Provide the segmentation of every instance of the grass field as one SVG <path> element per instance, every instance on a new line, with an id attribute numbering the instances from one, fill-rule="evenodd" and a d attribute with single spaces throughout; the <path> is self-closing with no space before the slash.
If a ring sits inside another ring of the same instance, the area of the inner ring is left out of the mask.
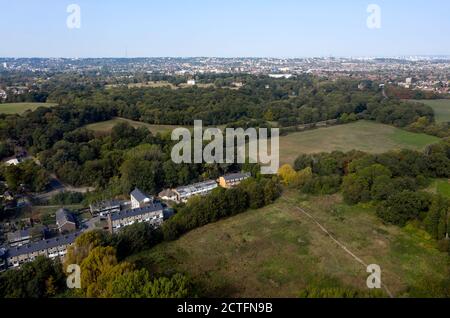
<path id="1" fill-rule="evenodd" d="M 405 148 L 410 149 L 419 150 L 423 149 L 426 145 L 438 142 L 439 138 L 427 135 L 408 132 L 391 126 L 369 121 L 359 121 L 353 123 L 317 129 L 303 132 L 293 133 L 286 136 L 280 137 L 280 159 L 281 163 L 293 163 L 299 154 L 304 153 L 308 153 L 329 152 L 337 150 L 344 151 L 359 150 L 371 153 L 380 153 L 392 150 Z"/>
<path id="2" fill-rule="evenodd" d="M 127 122 L 135 128 L 144 127 L 148 128 L 153 134 L 160 133 L 165 133 L 170 132 L 174 129 L 180 127 L 175 125 L 154 125 L 136 121 L 134 121 L 122 118 L 115 118 L 108 121 L 100 122 L 92 124 L 86 126 L 86 128 L 94 132 L 101 134 L 108 134 L 116 124 L 123 122 Z"/>
<path id="3" fill-rule="evenodd" d="M 437 122 L 450 122 L 450 99 L 443 99 L 441 100 L 419 100 L 419 102 L 421 102 L 433 108 L 433 109 L 435 113 L 435 117 Z"/>
<path id="4" fill-rule="evenodd" d="M 445 179 L 439 179 L 434 181 L 433 181 L 431 185 L 429 186 L 427 190 L 433 193 L 439 194 L 446 197 L 450 199 L 450 181 Z"/>
<path id="5" fill-rule="evenodd" d="M 365 268 L 334 242 L 310 219 L 295 208 L 299 206 L 305 207 L 333 236 L 367 264 L 381 265 L 383 282 L 394 296 L 417 296 L 422 294 L 415 286 L 429 287 L 433 282 L 441 282 L 448 273 L 448 255 L 438 251 L 427 235 L 411 226 L 405 229 L 383 225 L 374 214 L 373 208 L 365 206 L 350 207 L 342 203 L 339 195 L 309 198 L 293 192 L 288 192 L 274 204 L 259 210 L 255 210 L 194 230 L 176 241 L 159 245 L 148 251 L 132 256 L 128 260 L 157 272 L 168 274 L 178 271 L 188 274 L 200 285 L 201 293 L 218 297 L 297 297 L 302 289 L 313 286 L 318 288 L 335 287 L 346 287 L 367 292 L 366 281 L 368 275 Z"/>
<path id="6" fill-rule="evenodd" d="M 40 107 L 52 107 L 58 105 L 54 103 L 3 103 L 5 104 L 0 104 L 0 114 L 22 114 L 27 111 L 30 110 L 32 111 Z"/>

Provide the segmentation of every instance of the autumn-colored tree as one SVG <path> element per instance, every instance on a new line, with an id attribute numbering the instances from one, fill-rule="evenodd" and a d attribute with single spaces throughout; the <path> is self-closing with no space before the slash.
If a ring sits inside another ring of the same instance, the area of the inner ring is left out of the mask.
<path id="1" fill-rule="evenodd" d="M 71 264 L 76 264 L 80 265 L 83 261 L 89 255 L 90 251 L 97 247 L 104 245 L 106 239 L 104 233 L 100 231 L 90 231 L 84 233 L 78 237 L 73 245 L 68 248 L 67 254 L 65 258 L 65 267 Z"/>
<path id="2" fill-rule="evenodd" d="M 278 173 L 284 184 L 288 186 L 297 186 L 299 183 L 299 176 L 292 166 L 288 164 L 285 164 L 279 168 Z"/>

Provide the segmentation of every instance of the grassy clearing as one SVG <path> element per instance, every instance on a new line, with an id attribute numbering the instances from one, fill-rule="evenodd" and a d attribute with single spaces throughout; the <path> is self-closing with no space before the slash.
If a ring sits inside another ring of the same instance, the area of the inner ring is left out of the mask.
<path id="1" fill-rule="evenodd" d="M 293 192 L 287 192 L 274 204 L 259 210 L 255 210 L 194 230 L 176 241 L 162 244 L 152 249 L 129 258 L 133 262 L 157 272 L 168 274 L 175 271 L 188 273 L 200 284 L 207 295 L 221 297 L 296 297 L 302 289 L 311 286 L 320 288 L 331 287 L 349 287 L 367 292 L 366 282 L 367 276 L 366 270 L 319 229 L 317 225 L 297 210 L 296 206 L 303 206 L 340 241 L 368 264 L 379 264 L 382 269 L 382 279 L 395 296 L 405 295 L 408 287 L 416 284 L 425 277 L 431 281 L 441 281 L 447 273 L 448 256 L 437 251 L 432 240 L 420 231 L 411 227 L 406 229 L 383 225 L 376 217 L 372 208 L 368 206 L 351 207 L 342 203 L 339 196 L 314 197 L 309 198 Z"/>
<path id="2" fill-rule="evenodd" d="M 317 129 L 304 132 L 293 133 L 280 138 L 280 159 L 281 163 L 293 163 L 300 153 L 308 153 L 331 152 L 337 150 L 343 151 L 358 150 L 364 151 L 370 153 L 382 153 L 390 150 L 405 149 L 422 150 L 426 145 L 438 142 L 439 138 L 427 135 L 408 132 L 391 126 L 369 121 L 359 121 L 353 123 Z"/>
<path id="3" fill-rule="evenodd" d="M 419 102 L 423 103 L 433 108 L 433 109 L 435 113 L 435 117 L 437 122 L 450 122 L 450 99 L 443 99 L 441 100 L 420 100 Z"/>
<path id="4" fill-rule="evenodd" d="M 427 191 L 444 196 L 450 199 L 450 181 L 445 179 L 437 179 L 439 180 L 434 180 L 430 186 L 428 187 Z"/>
<path id="5" fill-rule="evenodd" d="M 113 127 L 118 124 L 123 122 L 127 122 L 135 128 L 144 127 L 148 128 L 153 134 L 160 133 L 166 133 L 170 132 L 174 129 L 180 127 L 175 125 L 154 125 L 145 123 L 122 118 L 115 118 L 108 121 L 100 122 L 92 124 L 86 126 L 86 128 L 97 133 L 102 134 L 106 134 L 110 133 Z"/>
<path id="6" fill-rule="evenodd" d="M 5 104 L 0 104 L 0 114 L 22 114 L 27 111 L 29 110 L 33 111 L 40 107 L 53 107 L 57 105 L 58 104 L 52 103 L 3 103 Z"/>

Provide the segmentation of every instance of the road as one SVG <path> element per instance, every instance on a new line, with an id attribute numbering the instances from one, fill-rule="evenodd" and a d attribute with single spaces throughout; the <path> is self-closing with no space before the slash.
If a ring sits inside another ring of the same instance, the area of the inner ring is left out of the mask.
<path id="1" fill-rule="evenodd" d="M 48 200 L 54 196 L 59 193 L 66 192 L 70 192 L 83 193 L 91 192 L 95 190 L 95 188 L 91 187 L 75 187 L 63 183 L 53 174 L 50 175 L 51 178 L 49 188 L 49 190 L 45 192 L 34 195 L 34 198 L 40 200 Z"/>

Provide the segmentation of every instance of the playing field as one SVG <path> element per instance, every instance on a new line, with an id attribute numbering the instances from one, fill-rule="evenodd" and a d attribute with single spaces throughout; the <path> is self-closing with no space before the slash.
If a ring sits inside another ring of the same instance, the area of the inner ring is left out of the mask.
<path id="1" fill-rule="evenodd" d="M 22 114 L 27 111 L 30 110 L 32 111 L 40 107 L 52 107 L 58 105 L 54 103 L 6 103 L 4 104 L 0 104 L 0 114 Z"/>
<path id="2" fill-rule="evenodd" d="M 448 274 L 448 255 L 437 250 L 427 234 L 411 226 L 404 229 L 385 225 L 376 218 L 373 208 L 366 206 L 351 207 L 342 203 L 339 195 L 309 198 L 293 192 L 287 192 L 274 205 L 244 213 L 192 231 L 176 241 L 162 244 L 148 251 L 132 256 L 128 260 L 157 272 L 169 274 L 178 271 L 186 273 L 202 286 L 199 293 L 214 297 L 297 297 L 303 288 L 315 288 L 343 287 L 367 292 L 367 267 L 358 262 L 355 257 L 367 264 L 378 264 L 382 271 L 382 282 L 394 296 L 423 296 L 427 294 L 427 288 L 442 281 Z M 296 207 L 303 207 L 345 247 L 346 251 L 334 241 L 308 216 L 299 211 Z"/>
<path id="3" fill-rule="evenodd" d="M 122 118 L 115 118 L 108 121 L 100 122 L 92 124 L 86 126 L 86 128 L 97 133 L 102 134 L 106 134 L 110 133 L 113 127 L 119 123 L 123 122 L 127 122 L 135 128 L 144 127 L 148 128 L 153 134 L 160 133 L 166 133 L 170 132 L 174 129 L 180 127 L 175 125 L 154 125 L 136 121 L 134 121 Z"/>
<path id="4" fill-rule="evenodd" d="M 437 122 L 450 122 L 450 99 L 443 99 L 441 100 L 419 100 L 419 102 L 421 102 L 433 108 L 433 109 L 435 113 L 435 117 Z"/>
<path id="5" fill-rule="evenodd" d="M 410 149 L 419 150 L 423 149 L 426 145 L 438 142 L 439 138 L 427 135 L 408 132 L 391 126 L 369 121 L 359 121 L 353 123 L 317 129 L 308 131 L 289 134 L 280 138 L 280 159 L 281 163 L 293 163 L 299 154 L 304 153 L 310 153 L 329 152 L 337 150 L 343 151 L 358 150 L 364 151 L 370 153 L 380 153 L 396 149 Z"/>

